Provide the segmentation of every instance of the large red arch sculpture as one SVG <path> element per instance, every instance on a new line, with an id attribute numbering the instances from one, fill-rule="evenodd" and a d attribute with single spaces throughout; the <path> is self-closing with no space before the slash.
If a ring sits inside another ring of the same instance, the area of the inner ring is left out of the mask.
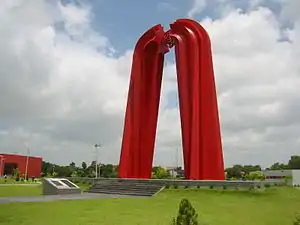
<path id="1" fill-rule="evenodd" d="M 212 60 L 210 40 L 208 35 L 203 27 L 195 21 L 187 19 L 179 19 L 170 25 L 171 29 L 164 33 L 162 25 L 156 25 L 144 33 L 137 43 L 134 50 L 130 83 L 126 112 L 119 168 L 119 178 L 134 178 L 149 179 L 151 175 L 160 97 L 162 75 L 164 60 L 164 54 L 168 52 L 169 48 L 175 46 L 179 100 L 181 122 L 185 177 L 189 179 L 204 180 L 224 180 L 224 169 L 217 101 Z"/>

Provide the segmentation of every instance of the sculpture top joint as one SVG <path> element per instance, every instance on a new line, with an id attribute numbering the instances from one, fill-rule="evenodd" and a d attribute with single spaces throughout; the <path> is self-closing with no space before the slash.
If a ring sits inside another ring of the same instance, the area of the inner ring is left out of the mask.
<path id="1" fill-rule="evenodd" d="M 170 33 L 171 35 L 171 30 L 170 30 L 166 32 L 165 31 L 164 38 L 164 43 L 169 47 L 167 48 L 172 48 L 175 44 L 175 42 L 174 37 L 171 36 Z"/>

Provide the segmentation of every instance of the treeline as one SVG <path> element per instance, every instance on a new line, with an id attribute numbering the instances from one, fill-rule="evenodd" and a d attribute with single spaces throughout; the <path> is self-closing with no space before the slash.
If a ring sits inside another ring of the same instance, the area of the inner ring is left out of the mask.
<path id="1" fill-rule="evenodd" d="M 81 165 L 77 165 L 73 162 L 68 165 L 64 166 L 53 164 L 49 162 L 43 162 L 42 169 L 42 176 L 63 177 L 89 177 L 93 178 L 96 174 L 96 163 L 94 160 L 89 166 L 86 162 L 82 162 Z M 263 170 L 260 165 L 235 165 L 225 169 L 226 177 L 229 179 L 234 178 L 239 179 L 250 173 Z M 264 168 L 267 170 L 279 170 L 296 169 L 300 169 L 300 156 L 295 155 L 291 156 L 287 164 L 277 162 L 272 165 L 268 168 Z M 109 178 L 114 178 L 118 176 L 118 165 L 106 164 L 97 164 L 98 171 L 97 169 L 98 176 Z M 152 167 L 152 178 L 161 179 L 171 178 L 173 173 L 163 168 L 158 166 Z M 183 176 L 181 167 L 177 167 L 179 168 L 175 168 L 176 176 L 179 177 Z"/>
<path id="2" fill-rule="evenodd" d="M 232 167 L 226 168 L 225 170 L 227 178 L 231 178 L 233 177 L 238 179 L 241 178 L 246 175 L 252 173 L 250 172 L 261 171 L 262 169 L 263 168 L 259 165 L 235 165 Z M 265 170 L 285 170 L 296 169 L 300 169 L 300 156 L 294 155 L 295 156 L 291 156 L 287 164 L 282 163 L 278 162 L 275 163 L 268 168 L 265 168 Z"/>
<path id="3" fill-rule="evenodd" d="M 42 176 L 45 177 L 50 177 L 48 176 L 55 177 L 91 177 L 91 178 L 96 176 L 96 161 L 93 161 L 89 166 L 86 162 L 82 162 L 81 165 L 77 165 L 73 162 L 68 165 L 64 166 L 59 165 L 50 163 L 51 162 L 43 162 L 42 167 Z M 118 166 L 110 164 L 98 164 L 97 166 L 97 170 L 98 176 L 110 178 L 117 177 L 118 171 Z"/>

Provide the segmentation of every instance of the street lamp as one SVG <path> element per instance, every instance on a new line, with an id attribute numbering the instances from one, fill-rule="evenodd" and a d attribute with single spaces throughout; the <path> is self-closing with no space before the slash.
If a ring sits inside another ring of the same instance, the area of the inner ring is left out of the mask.
<path id="1" fill-rule="evenodd" d="M 98 148 L 99 148 L 103 145 L 101 143 L 99 144 L 95 144 L 94 147 L 96 150 L 96 154 L 95 169 L 95 177 L 97 180 L 98 176 L 98 166 L 97 165 L 98 161 L 97 163 L 98 159 Z M 99 170 L 99 172 L 99 178 L 101 175 Z"/>

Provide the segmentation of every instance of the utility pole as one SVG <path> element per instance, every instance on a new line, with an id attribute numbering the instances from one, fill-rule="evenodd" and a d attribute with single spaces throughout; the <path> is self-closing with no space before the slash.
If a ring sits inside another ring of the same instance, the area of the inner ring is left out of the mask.
<path id="1" fill-rule="evenodd" d="M 25 175 L 25 180 L 28 180 L 28 169 L 29 159 L 30 149 L 28 145 L 26 143 L 27 153 L 26 160 Z"/>
<path id="2" fill-rule="evenodd" d="M 96 151 L 96 155 L 95 166 L 95 177 L 97 180 L 98 176 L 98 165 L 97 167 L 98 161 L 98 148 L 99 148 L 103 145 L 101 143 L 99 144 L 95 144 L 94 147 Z M 99 172 L 99 178 L 101 175 L 99 170 Z"/>

